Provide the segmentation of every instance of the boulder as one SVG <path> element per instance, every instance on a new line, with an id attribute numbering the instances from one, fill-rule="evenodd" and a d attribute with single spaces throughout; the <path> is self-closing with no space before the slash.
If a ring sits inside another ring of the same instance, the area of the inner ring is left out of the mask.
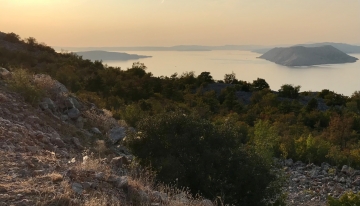
<path id="1" fill-rule="evenodd" d="M 75 193 L 79 194 L 83 194 L 82 193 L 84 189 L 82 185 L 82 184 L 74 182 L 72 185 L 72 189 Z"/>
<path id="2" fill-rule="evenodd" d="M 78 138 L 74 137 L 72 137 L 72 141 L 78 149 L 83 150 L 81 149 L 85 149 L 84 148 L 81 144 Z"/>
<path id="3" fill-rule="evenodd" d="M 114 166 L 117 167 L 122 167 L 124 165 L 128 165 L 129 163 L 128 159 L 124 156 L 119 156 L 121 157 L 116 157 L 112 159 L 110 163 Z"/>
<path id="4" fill-rule="evenodd" d="M 66 146 L 62 139 L 58 137 L 51 137 L 50 142 L 55 145 L 59 147 L 60 148 L 62 148 Z"/>
<path id="5" fill-rule="evenodd" d="M 44 98 L 42 102 L 43 103 L 47 105 L 47 109 L 48 107 L 51 111 L 55 111 L 56 110 L 56 106 L 54 102 L 49 98 Z"/>
<path id="6" fill-rule="evenodd" d="M 91 132 L 95 134 L 100 134 L 101 135 L 102 134 L 100 130 L 98 128 L 94 127 L 92 129 L 91 127 Z"/>
<path id="7" fill-rule="evenodd" d="M 61 121 L 67 121 L 69 119 L 68 115 L 61 115 L 60 118 Z"/>
<path id="8" fill-rule="evenodd" d="M 285 162 L 285 166 L 292 166 L 293 164 L 293 160 L 292 159 L 289 159 L 285 160 L 284 164 Z"/>
<path id="9" fill-rule="evenodd" d="M 0 67 L 0 77 L 5 78 L 11 74 L 7 69 Z"/>
<path id="10" fill-rule="evenodd" d="M 78 119 L 76 118 L 80 117 L 81 113 L 80 112 L 77 108 L 73 108 L 69 110 L 68 109 L 67 114 L 70 119 Z"/>
<path id="11" fill-rule="evenodd" d="M 121 189 L 127 189 L 128 185 L 128 177 L 126 176 L 122 176 L 118 178 L 116 182 L 116 187 L 120 188 Z"/>
<path id="12" fill-rule="evenodd" d="M 121 140 L 125 138 L 126 134 L 126 128 L 124 127 L 115 127 L 108 131 L 107 135 L 108 137 L 112 142 L 114 144 Z"/>

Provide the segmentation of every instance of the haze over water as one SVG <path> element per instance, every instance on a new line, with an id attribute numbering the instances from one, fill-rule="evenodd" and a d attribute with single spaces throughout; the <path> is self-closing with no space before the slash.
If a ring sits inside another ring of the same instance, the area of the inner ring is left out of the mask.
<path id="1" fill-rule="evenodd" d="M 265 79 L 269 84 L 272 90 L 278 90 L 284 84 L 301 85 L 301 91 L 319 91 L 323 89 L 327 89 L 349 96 L 355 91 L 360 91 L 360 60 L 355 63 L 326 65 L 307 67 L 286 67 L 258 58 L 261 54 L 245 51 L 181 51 L 129 51 L 130 54 L 148 55 L 153 57 L 137 60 L 143 63 L 148 67 L 147 71 L 152 73 L 156 76 L 169 76 L 177 72 L 180 76 L 183 72 L 194 71 L 196 76 L 205 71 L 209 71 L 215 80 L 222 80 L 225 74 L 234 72 L 239 80 L 252 81 L 259 77 Z M 117 66 L 126 69 L 130 67 L 134 61 L 103 61 L 110 66 Z M 359 59 L 360 59 L 360 54 L 349 54 Z"/>

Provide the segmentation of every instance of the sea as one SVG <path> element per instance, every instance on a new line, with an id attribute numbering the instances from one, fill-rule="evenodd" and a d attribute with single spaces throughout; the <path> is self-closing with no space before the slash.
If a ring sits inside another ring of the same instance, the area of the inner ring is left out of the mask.
<path id="1" fill-rule="evenodd" d="M 194 72 L 196 76 L 205 71 L 209 72 L 215 80 L 223 80 L 225 74 L 236 73 L 236 79 L 251 82 L 258 78 L 264 78 L 269 85 L 271 89 L 277 91 L 283 84 L 291 84 L 295 86 L 301 86 L 301 91 L 320 91 L 323 89 L 327 89 L 343 95 L 350 96 L 356 91 L 360 91 L 360 60 L 355 63 L 337 64 L 323 65 L 303 67 L 289 67 L 278 65 L 263 59 L 256 58 L 262 54 L 246 51 L 128 51 L 118 51 L 133 54 L 152 56 L 151 58 L 145 58 L 137 60 L 125 61 L 104 61 L 103 63 L 109 66 L 114 66 L 119 67 L 123 70 L 130 68 L 134 62 L 139 62 L 144 63 L 147 68 L 147 72 L 151 72 L 155 76 L 169 76 L 175 73 L 179 75 L 185 72 Z M 359 59 L 360 59 L 360 54 L 349 54 Z"/>

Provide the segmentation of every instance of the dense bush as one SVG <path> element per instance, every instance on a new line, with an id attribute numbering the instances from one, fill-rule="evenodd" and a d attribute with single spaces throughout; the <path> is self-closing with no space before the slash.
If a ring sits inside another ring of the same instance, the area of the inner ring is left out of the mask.
<path id="1" fill-rule="evenodd" d="M 180 186 L 188 187 L 195 193 L 199 192 L 209 198 L 215 198 L 219 196 L 227 203 L 237 205 L 265 205 L 264 200 L 275 196 L 278 188 L 268 188 L 272 182 L 277 180 L 276 176 L 262 158 L 245 149 L 240 142 L 243 137 L 238 128 L 226 123 L 221 125 L 215 126 L 208 121 L 177 112 L 172 112 L 153 116 L 142 120 L 138 126 L 139 133 L 135 134 L 130 138 L 127 139 L 127 144 L 143 164 L 150 166 L 157 171 L 159 179 L 167 183 L 171 183 L 175 182 Z"/>

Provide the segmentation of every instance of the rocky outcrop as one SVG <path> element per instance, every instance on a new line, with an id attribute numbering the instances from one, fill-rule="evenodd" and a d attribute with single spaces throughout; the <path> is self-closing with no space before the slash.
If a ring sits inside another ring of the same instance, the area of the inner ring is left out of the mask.
<path id="1" fill-rule="evenodd" d="M 291 159 L 283 161 L 284 169 L 289 181 L 287 185 L 284 189 L 288 196 L 289 205 L 326 205 L 327 197 L 330 196 L 337 198 L 346 192 L 351 191 L 355 193 L 360 192 L 360 171 L 352 168 L 346 165 L 340 168 L 334 167 L 327 163 L 322 163 L 321 165 L 307 164 L 298 161 L 294 163 Z"/>
<path id="2" fill-rule="evenodd" d="M 276 48 L 272 49 L 261 56 L 259 58 L 265 59 L 274 63 L 286 66 L 306 66 L 326 64 L 333 64 L 352 63 L 357 61 L 358 59 L 354 57 L 350 56 L 343 52 L 333 47 L 334 46 L 329 46 L 313 47 L 296 46 L 285 48 Z"/>

